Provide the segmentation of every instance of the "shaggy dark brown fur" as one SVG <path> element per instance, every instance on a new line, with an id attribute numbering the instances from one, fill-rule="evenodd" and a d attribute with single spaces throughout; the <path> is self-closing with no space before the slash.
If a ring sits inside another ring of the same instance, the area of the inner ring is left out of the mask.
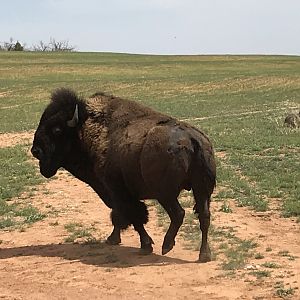
<path id="1" fill-rule="evenodd" d="M 53 176 L 59 168 L 63 167 L 78 178 L 89 184 L 112 211 L 111 217 L 114 228 L 112 233 L 107 240 L 110 244 L 117 244 L 121 243 L 120 230 L 125 229 L 132 224 L 140 236 L 141 248 L 146 253 L 152 252 L 152 240 L 142 225 L 148 222 L 148 212 L 145 205 L 141 200 L 150 198 L 157 199 L 167 212 L 171 221 L 169 228 L 165 236 L 162 248 L 162 254 L 166 253 L 172 249 L 175 243 L 175 238 L 184 218 L 184 212 L 177 199 L 181 189 L 193 190 L 195 201 L 194 209 L 199 218 L 202 237 L 199 260 L 205 262 L 211 259 L 207 238 L 210 219 L 209 205 L 211 195 L 215 186 L 216 170 L 212 146 L 207 136 L 197 128 L 155 111 L 136 102 L 98 93 L 85 101 L 81 99 L 72 91 L 65 89 L 61 89 L 54 92 L 50 103 L 43 114 L 33 142 L 32 153 L 40 162 L 40 170 L 42 175 L 49 177 Z"/>

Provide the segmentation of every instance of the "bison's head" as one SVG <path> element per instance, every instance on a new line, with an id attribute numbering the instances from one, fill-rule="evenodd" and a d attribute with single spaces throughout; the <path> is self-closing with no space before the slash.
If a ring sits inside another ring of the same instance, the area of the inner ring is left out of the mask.
<path id="1" fill-rule="evenodd" d="M 59 168 L 63 166 L 65 162 L 72 153 L 72 149 L 76 142 L 78 134 L 77 133 L 85 118 L 85 105 L 77 96 L 74 92 L 66 89 L 59 89 L 52 94 L 51 101 L 45 110 L 42 116 L 38 127 L 35 133 L 33 144 L 31 151 L 33 156 L 39 160 L 40 170 L 41 174 L 47 178 L 54 176 Z"/>

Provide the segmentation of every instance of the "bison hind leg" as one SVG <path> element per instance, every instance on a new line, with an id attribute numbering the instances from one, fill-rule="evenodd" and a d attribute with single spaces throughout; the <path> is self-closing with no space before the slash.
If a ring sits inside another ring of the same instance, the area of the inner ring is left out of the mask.
<path id="1" fill-rule="evenodd" d="M 185 214 L 184 210 L 179 203 L 176 197 L 167 197 L 167 196 L 157 200 L 159 201 L 159 202 L 167 212 L 171 222 L 170 223 L 169 227 L 165 235 L 162 247 L 162 255 L 164 255 L 168 253 L 174 247 L 175 243 L 175 238 L 181 225 L 182 225 Z"/>
<path id="2" fill-rule="evenodd" d="M 200 227 L 202 234 L 202 239 L 200 249 L 199 258 L 199 262 L 203 263 L 211 261 L 211 253 L 210 248 L 208 242 L 208 232 L 210 224 L 210 211 L 209 207 L 210 201 L 210 196 L 208 196 L 206 190 L 199 187 L 199 185 L 194 185 L 193 188 L 193 192 L 196 203 L 194 207 L 194 210 L 198 217 L 200 223 Z"/>

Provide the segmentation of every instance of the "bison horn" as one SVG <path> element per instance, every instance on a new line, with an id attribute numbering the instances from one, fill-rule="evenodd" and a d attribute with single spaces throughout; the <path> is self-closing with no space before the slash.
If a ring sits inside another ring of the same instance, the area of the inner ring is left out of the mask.
<path id="1" fill-rule="evenodd" d="M 77 103 L 75 109 L 74 114 L 71 120 L 67 121 L 67 125 L 70 127 L 76 127 L 77 124 L 79 120 L 78 113 L 78 105 Z"/>

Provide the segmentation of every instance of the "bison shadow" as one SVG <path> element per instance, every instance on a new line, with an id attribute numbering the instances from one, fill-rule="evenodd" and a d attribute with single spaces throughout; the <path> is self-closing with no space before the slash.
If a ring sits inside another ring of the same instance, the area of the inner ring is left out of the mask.
<path id="1" fill-rule="evenodd" d="M 37 245 L 8 248 L 0 248 L 0 259 L 4 259 L 16 257 L 32 256 L 49 257 L 60 257 L 70 262 L 69 263 L 78 261 L 88 265 L 93 265 L 101 267 L 120 268 L 136 266 L 163 265 L 193 263 L 190 261 L 182 260 L 182 259 L 159 255 L 154 253 L 147 255 L 143 255 L 139 253 L 139 249 L 131 247 L 119 245 L 120 246 L 112 246 L 108 245 L 103 242 L 98 242 L 91 244 L 70 244 L 66 243 L 62 244 L 55 244 Z"/>

